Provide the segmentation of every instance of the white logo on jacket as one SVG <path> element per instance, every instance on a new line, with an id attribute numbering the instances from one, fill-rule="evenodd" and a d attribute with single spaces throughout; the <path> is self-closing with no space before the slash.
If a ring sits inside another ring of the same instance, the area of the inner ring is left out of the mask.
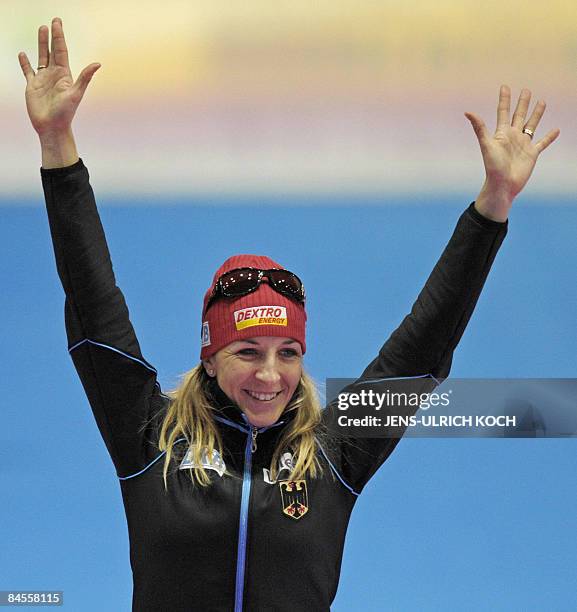
<path id="1" fill-rule="evenodd" d="M 179 467 L 180 470 L 184 469 L 201 467 L 214 470 L 222 477 L 226 470 L 226 466 L 221 456 L 217 450 L 213 448 L 212 461 L 209 461 L 208 456 L 208 449 L 204 448 L 201 453 L 201 463 L 199 464 L 195 462 L 193 455 L 193 447 L 191 446 L 187 451 L 187 452 Z"/>
<path id="2" fill-rule="evenodd" d="M 289 452 L 284 452 L 279 460 L 278 473 L 279 478 L 282 471 L 286 470 L 290 473 L 294 467 L 293 460 L 293 455 Z M 267 468 L 263 468 L 263 477 L 265 482 L 269 484 L 276 484 L 277 480 L 273 481 L 270 477 L 270 472 Z"/>

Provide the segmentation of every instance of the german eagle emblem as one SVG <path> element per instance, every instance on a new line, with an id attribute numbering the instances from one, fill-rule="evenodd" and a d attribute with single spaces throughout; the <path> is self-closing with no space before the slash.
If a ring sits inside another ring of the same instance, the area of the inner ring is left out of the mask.
<path id="1" fill-rule="evenodd" d="M 298 520 L 307 513 L 309 509 L 306 482 L 305 480 L 285 480 L 279 482 L 280 491 L 281 493 L 283 513 L 292 518 Z"/>

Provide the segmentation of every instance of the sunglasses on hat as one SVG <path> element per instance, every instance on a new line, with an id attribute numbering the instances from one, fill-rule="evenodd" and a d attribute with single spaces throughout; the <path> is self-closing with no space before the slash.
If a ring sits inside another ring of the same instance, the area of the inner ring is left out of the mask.
<path id="1" fill-rule="evenodd" d="M 226 297 L 231 298 L 244 296 L 257 290 L 262 281 L 266 277 L 270 286 L 276 291 L 293 300 L 301 303 L 305 303 L 305 291 L 301 280 L 293 273 L 284 269 L 261 269 L 249 267 L 243 267 L 234 269 L 220 276 L 215 285 L 206 307 L 205 312 L 209 309 L 213 302 L 220 297 Z"/>

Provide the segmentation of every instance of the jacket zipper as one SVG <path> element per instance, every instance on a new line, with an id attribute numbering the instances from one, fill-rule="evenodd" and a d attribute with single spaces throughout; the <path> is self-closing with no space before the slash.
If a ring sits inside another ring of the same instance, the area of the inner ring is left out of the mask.
<path id="1" fill-rule="evenodd" d="M 258 433 L 265 431 L 270 428 L 282 425 L 285 421 L 280 421 L 272 425 L 264 427 L 260 429 L 251 425 L 247 433 L 247 438 L 245 450 L 242 491 L 241 496 L 241 505 L 239 529 L 236 576 L 235 597 L 235 603 L 234 612 L 242 612 L 243 606 L 244 580 L 245 573 L 246 551 L 247 529 L 249 502 L 250 498 L 252 465 L 252 455 L 257 449 L 257 443 L 256 441 Z"/>
<path id="2" fill-rule="evenodd" d="M 243 478 L 239 532 L 236 575 L 235 602 L 234 612 L 242 612 L 245 568 L 247 529 L 248 512 L 251 484 L 252 454 L 256 449 L 256 437 L 258 432 L 256 427 L 251 426 L 245 447 L 245 456 Z"/>

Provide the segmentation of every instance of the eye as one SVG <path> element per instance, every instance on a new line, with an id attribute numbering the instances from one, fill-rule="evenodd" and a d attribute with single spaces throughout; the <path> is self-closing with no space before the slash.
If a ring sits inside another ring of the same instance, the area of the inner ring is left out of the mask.
<path id="1" fill-rule="evenodd" d="M 255 349 L 249 348 L 244 348 L 246 349 L 242 349 L 237 352 L 237 355 L 246 356 L 252 356 L 257 355 L 257 351 Z"/>
<path id="2" fill-rule="evenodd" d="M 285 357 L 290 358 L 294 358 L 299 357 L 299 353 L 296 350 L 287 348 L 288 349 L 283 349 L 281 350 L 281 354 Z"/>

